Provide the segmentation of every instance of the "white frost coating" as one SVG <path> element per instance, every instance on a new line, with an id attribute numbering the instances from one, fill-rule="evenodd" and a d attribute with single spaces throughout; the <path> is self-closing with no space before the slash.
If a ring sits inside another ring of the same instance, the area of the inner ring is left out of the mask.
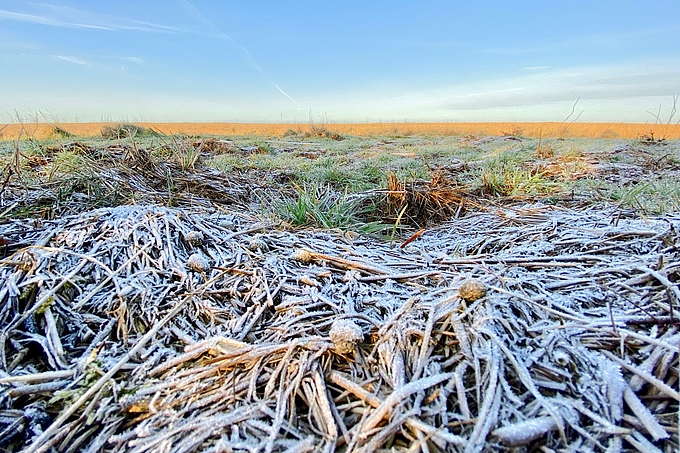
<path id="1" fill-rule="evenodd" d="M 192 246 L 195 247 L 199 246 L 203 244 L 205 240 L 205 238 L 202 232 L 198 231 L 190 231 L 185 235 L 185 239 L 187 243 L 188 243 Z"/>
<path id="2" fill-rule="evenodd" d="M 524 445 L 543 436 L 549 432 L 557 429 L 557 424 L 554 418 L 550 417 L 541 417 L 498 428 L 493 431 L 492 435 L 500 439 L 505 445 L 512 446 L 517 446 Z"/>
<path id="3" fill-rule="evenodd" d="M 623 398 L 624 392 L 628 387 L 622 375 L 620 367 L 609 360 L 603 360 L 601 365 L 602 369 L 602 377 L 607 386 L 607 394 L 610 404 L 611 418 L 616 421 L 620 421 L 623 415 Z"/>
<path id="4" fill-rule="evenodd" d="M 328 332 L 334 321 L 347 317 L 378 335 L 365 335 L 365 352 L 374 351 L 376 362 L 340 358 L 334 361 L 351 375 L 384 382 L 376 396 L 356 383 L 360 391 L 347 395 L 348 405 L 332 407 L 338 428 L 344 419 L 352 438 L 381 450 L 388 429 L 359 431 L 374 409 L 366 408 L 364 417 L 357 417 L 357 403 L 379 408 L 390 391 L 396 393 L 372 429 L 388 423 L 391 431 L 408 416 L 430 431 L 406 425 L 416 441 L 439 443 L 436 437 L 451 422 L 472 420 L 461 433 L 463 446 L 475 423 L 470 451 L 523 449 L 504 445 L 496 436 L 489 445 L 486 435 L 495 429 L 548 415 L 539 408 L 554 406 L 557 428 L 523 446 L 580 451 L 596 449 L 599 442 L 611 453 L 636 447 L 622 437 L 627 435 L 648 452 L 653 439 L 628 406 L 623 406 L 632 421 L 618 428 L 610 405 L 623 401 L 620 372 L 643 373 L 648 382 L 676 388 L 677 347 L 670 345 L 672 339 L 635 320 L 664 315 L 664 304 L 650 305 L 648 314 L 638 312 L 643 299 L 662 300 L 666 288 L 632 267 L 641 262 L 653 269 L 661 240 L 622 230 L 592 247 L 573 226 L 608 225 L 613 217 L 595 212 L 558 213 L 555 229 L 543 222 L 531 227 L 489 217 L 481 227 L 467 217 L 428 232 L 421 239 L 426 246 L 397 254 L 387 245 L 363 239 L 350 244 L 340 232 L 271 230 L 267 240 L 277 252 L 263 255 L 244 254 L 242 248 L 248 241 L 254 219 L 244 215 L 234 236 L 215 224 L 222 213 L 193 215 L 143 211 L 125 220 L 127 226 L 102 230 L 99 222 L 84 220 L 90 234 L 83 244 L 54 242 L 52 250 L 31 248 L 37 259 L 26 264 L 52 272 L 24 272 L 17 266 L 0 266 L 0 274 L 17 288 L 43 281 L 38 297 L 47 299 L 46 288 L 56 288 L 92 267 L 102 280 L 93 279 L 67 308 L 75 310 L 100 338 L 108 338 L 116 317 L 97 330 L 103 317 L 116 307 L 116 290 L 134 286 L 135 304 L 143 308 L 133 313 L 148 325 L 156 325 L 164 309 L 200 287 L 211 306 L 198 305 L 175 315 L 177 339 L 190 345 L 199 344 L 184 329 L 202 329 L 194 310 L 229 309 L 229 319 L 223 328 L 208 331 L 207 341 L 221 332 L 247 341 L 254 354 L 228 354 L 234 366 L 227 370 L 219 360 L 204 365 L 203 354 L 225 355 L 221 343 L 207 349 L 180 352 L 166 358 L 160 384 L 158 403 L 203 397 L 184 381 L 188 368 L 208 366 L 205 397 L 215 394 L 209 382 L 222 376 L 225 383 L 214 403 L 187 414 L 186 423 L 193 430 L 186 442 L 201 435 L 221 436 L 211 430 L 223 413 L 244 408 L 245 420 L 226 425 L 226 435 L 240 429 L 237 441 L 251 440 L 254 429 L 267 439 L 280 420 L 298 416 L 312 421 L 298 425 L 297 440 L 311 435 L 320 449 L 332 450 L 336 444 L 323 426 L 328 415 L 313 397 L 321 387 L 294 370 L 308 370 L 324 379 L 325 346 L 331 346 Z M 385 273 L 343 278 L 348 267 L 319 265 L 312 269 L 324 271 L 323 288 L 308 287 L 296 279 L 304 265 L 284 258 L 301 244 L 337 257 L 352 255 L 390 269 Z M 515 281 L 536 283 L 500 292 L 496 290 L 464 311 L 451 293 L 452 270 L 478 263 L 469 275 L 496 284 L 480 263 L 489 256 L 493 272 Z M 205 231 L 206 238 L 221 238 L 203 245 L 202 253 L 211 263 L 241 263 L 254 274 L 234 273 L 227 284 L 222 278 L 207 279 L 187 268 L 188 246 L 182 234 L 195 230 Z M 637 335 L 626 361 L 607 363 L 600 341 L 607 341 L 612 317 L 622 336 Z M 455 369 L 456 374 L 425 391 L 415 387 L 410 395 L 399 390 L 408 385 L 404 370 L 422 369 L 424 377 Z M 141 421 L 155 438 L 172 436 L 177 431 L 177 418 L 161 411 Z M 610 306 L 601 303 L 602 289 L 621 281 L 621 271 L 627 275 L 631 301 L 621 300 Z M 557 244 L 552 256 L 531 256 L 522 252 L 525 237 L 549 237 Z M 296 375 L 308 401 L 274 396 L 290 389 Z M 280 401 L 256 419 L 251 416 L 260 395 Z M 399 278 L 423 267 L 443 274 L 435 279 Z M 259 302 L 252 308 L 249 300 L 262 301 L 269 284 L 277 304 L 274 311 Z M 106 355 L 106 368 L 127 358 L 127 348 L 119 347 L 119 355 Z M 651 373 L 643 371 L 652 361 L 644 361 L 658 347 L 664 348 Z M 458 251 L 459 237 L 469 242 L 475 256 L 462 256 Z M 616 252 L 583 258 L 577 251 L 611 248 Z M 294 445 L 281 434 L 270 448 L 283 450 Z M 503 345 L 505 356 L 490 353 L 489 337 Z M 131 425 L 125 441 L 141 445 L 148 440 L 135 435 Z M 491 403 L 480 409 L 489 386 L 497 390 Z M 254 355 L 276 367 L 250 366 Z M 58 267 L 51 258 L 56 253 L 70 258 Z M 507 251 L 508 263 L 495 257 L 501 246 Z M 145 371 L 156 365 L 151 355 L 148 363 L 135 364 Z M 535 396 L 512 397 L 514 392 L 529 389 Z M 268 381 L 263 392 L 253 388 L 264 376 Z M 552 399 L 541 395 L 545 389 L 551 395 L 559 385 L 563 390 Z M 86 252 L 105 266 L 81 259 Z M 557 435 L 562 422 L 567 427 L 563 440 Z M 136 338 L 145 332 L 130 322 Z M 48 233 L 25 231 L 39 240 Z M 225 283 L 245 297 L 227 293 Z M 643 404 L 653 408 L 659 401 L 644 399 Z M 151 269 L 144 254 L 157 258 Z M 568 411 L 579 403 L 582 416 Z M 424 364 L 423 345 L 428 345 L 428 362 Z M 57 228 L 74 228 L 72 219 L 62 225 Z M 319 328 L 325 333 L 327 342 L 319 341 Z M 145 396 L 157 395 L 157 389 L 151 387 Z M 625 331 L 629 319 L 636 332 Z M 673 222 L 680 232 L 680 213 Z M 407 412 L 414 407 L 426 408 L 418 413 Z M 673 439 L 672 425 L 663 424 Z M 129 267 L 142 269 L 135 273 L 125 272 Z M 501 391 L 507 395 L 499 409 Z M 139 373 L 126 368 L 133 379 Z M 504 431 L 522 430 L 523 424 Z"/>
<path id="5" fill-rule="evenodd" d="M 363 338 L 363 333 L 360 327 L 350 319 L 341 319 L 334 322 L 329 332 L 329 336 L 331 341 L 334 345 L 337 352 L 341 354 L 348 354 L 353 352 L 358 342 L 360 342 Z"/>
<path id="6" fill-rule="evenodd" d="M 191 269 L 197 272 L 207 272 L 210 268 L 210 264 L 207 258 L 202 255 L 198 253 L 190 255 L 187 261 L 187 266 Z"/>
<path id="7" fill-rule="evenodd" d="M 254 251 L 267 251 L 268 247 L 267 243 L 265 240 L 263 235 L 257 234 L 248 242 L 247 246 L 249 250 Z"/>
<path id="8" fill-rule="evenodd" d="M 571 362 L 571 358 L 569 354 L 564 350 L 560 348 L 555 350 L 552 355 L 553 360 L 558 364 L 563 367 L 567 367 Z"/>
<path id="9" fill-rule="evenodd" d="M 660 439 L 665 439 L 670 436 L 656 418 L 629 387 L 626 387 L 624 394 L 624 399 L 632 411 L 654 439 L 656 441 Z"/>
<path id="10" fill-rule="evenodd" d="M 122 287 L 118 295 L 124 297 L 130 295 L 135 289 L 134 287 L 130 285 L 125 285 L 127 286 Z"/>
<path id="11" fill-rule="evenodd" d="M 623 437 L 640 452 L 643 453 L 663 453 L 662 451 L 646 439 L 642 434 L 635 430 L 632 435 L 627 435 Z"/>
<path id="12" fill-rule="evenodd" d="M 473 279 L 469 279 L 462 283 L 459 289 L 459 296 L 463 299 L 468 302 L 472 302 L 481 298 L 485 296 L 487 292 L 487 287 L 483 282 Z"/>
<path id="13" fill-rule="evenodd" d="M 666 334 L 660 338 L 666 345 L 670 346 L 670 348 L 659 345 L 652 352 L 647 359 L 638 366 L 638 369 L 652 375 L 657 363 L 665 357 L 668 353 L 668 349 L 677 352 L 677 349 L 680 344 L 680 334 L 677 334 L 670 336 Z M 636 375 L 631 378 L 629 385 L 633 391 L 638 391 L 643 387 L 646 382 L 642 377 Z"/>
<path id="14" fill-rule="evenodd" d="M 605 453 L 620 453 L 622 449 L 622 444 L 621 437 L 617 436 L 614 436 L 609 439 L 609 442 L 605 451 Z"/>

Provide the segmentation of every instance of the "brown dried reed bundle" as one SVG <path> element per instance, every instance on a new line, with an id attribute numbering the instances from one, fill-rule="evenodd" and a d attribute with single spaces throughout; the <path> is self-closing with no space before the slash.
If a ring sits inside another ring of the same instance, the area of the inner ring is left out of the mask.
<path id="1" fill-rule="evenodd" d="M 468 206 L 477 206 L 459 184 L 448 179 L 438 170 L 433 175 L 430 181 L 416 180 L 401 182 L 394 173 L 388 173 L 387 178 L 387 189 L 386 206 L 389 217 L 400 222 L 421 227 L 453 218 L 462 214 Z"/>

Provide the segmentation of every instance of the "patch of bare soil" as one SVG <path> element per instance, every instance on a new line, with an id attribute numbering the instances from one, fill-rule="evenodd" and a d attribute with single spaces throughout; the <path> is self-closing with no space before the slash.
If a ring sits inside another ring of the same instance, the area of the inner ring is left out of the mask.
<path id="1" fill-rule="evenodd" d="M 282 231 L 235 211 L 132 206 L 101 209 L 52 221 L 17 221 L 1 225 L 0 236 L 20 239 L 26 245 L 1 261 L 1 310 L 0 444 L 13 451 L 211 452 L 222 451 L 372 451 L 389 448 L 403 452 L 417 445 L 435 451 L 496 451 L 518 445 L 527 448 L 674 451 L 678 448 L 678 301 L 680 216 L 640 220 L 616 211 L 577 211 L 535 205 L 470 216 L 427 231 L 405 247 L 331 231 Z"/>

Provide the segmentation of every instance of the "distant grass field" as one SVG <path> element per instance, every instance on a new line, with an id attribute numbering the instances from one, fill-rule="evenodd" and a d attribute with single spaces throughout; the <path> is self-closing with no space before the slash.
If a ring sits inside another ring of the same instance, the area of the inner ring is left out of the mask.
<path id="1" fill-rule="evenodd" d="M 516 122 L 460 123 L 455 122 L 437 123 L 398 123 L 387 122 L 383 123 L 327 123 L 314 125 L 305 123 L 295 124 L 223 123 L 134 123 L 138 126 L 143 127 L 161 134 L 214 135 L 248 135 L 277 136 L 288 134 L 309 134 L 321 137 L 324 133 L 359 136 L 391 136 L 396 137 L 418 135 L 490 135 L 495 136 L 514 135 L 535 138 L 577 138 L 632 139 L 648 136 L 655 138 L 680 139 L 680 124 L 674 124 L 545 122 Z M 105 128 L 114 127 L 117 123 L 25 123 L 23 124 L 9 124 L 0 128 L 0 139 L 16 139 L 21 131 L 26 135 L 40 139 L 56 138 L 67 135 L 86 137 L 99 136 Z"/>

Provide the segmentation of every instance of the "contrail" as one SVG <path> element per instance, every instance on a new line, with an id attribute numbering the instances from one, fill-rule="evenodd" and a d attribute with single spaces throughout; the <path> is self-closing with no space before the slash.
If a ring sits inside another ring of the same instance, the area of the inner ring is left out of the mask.
<path id="1" fill-rule="evenodd" d="M 247 49 L 235 42 L 230 36 L 219 29 L 209 20 L 192 4 L 187 0 L 177 0 L 177 2 L 184 6 L 193 17 L 207 26 L 216 37 L 226 40 L 231 46 L 235 48 L 248 63 L 268 82 L 273 86 L 282 94 L 293 102 L 299 107 L 301 105 L 281 88 L 273 79 L 269 73 L 258 64 Z"/>

